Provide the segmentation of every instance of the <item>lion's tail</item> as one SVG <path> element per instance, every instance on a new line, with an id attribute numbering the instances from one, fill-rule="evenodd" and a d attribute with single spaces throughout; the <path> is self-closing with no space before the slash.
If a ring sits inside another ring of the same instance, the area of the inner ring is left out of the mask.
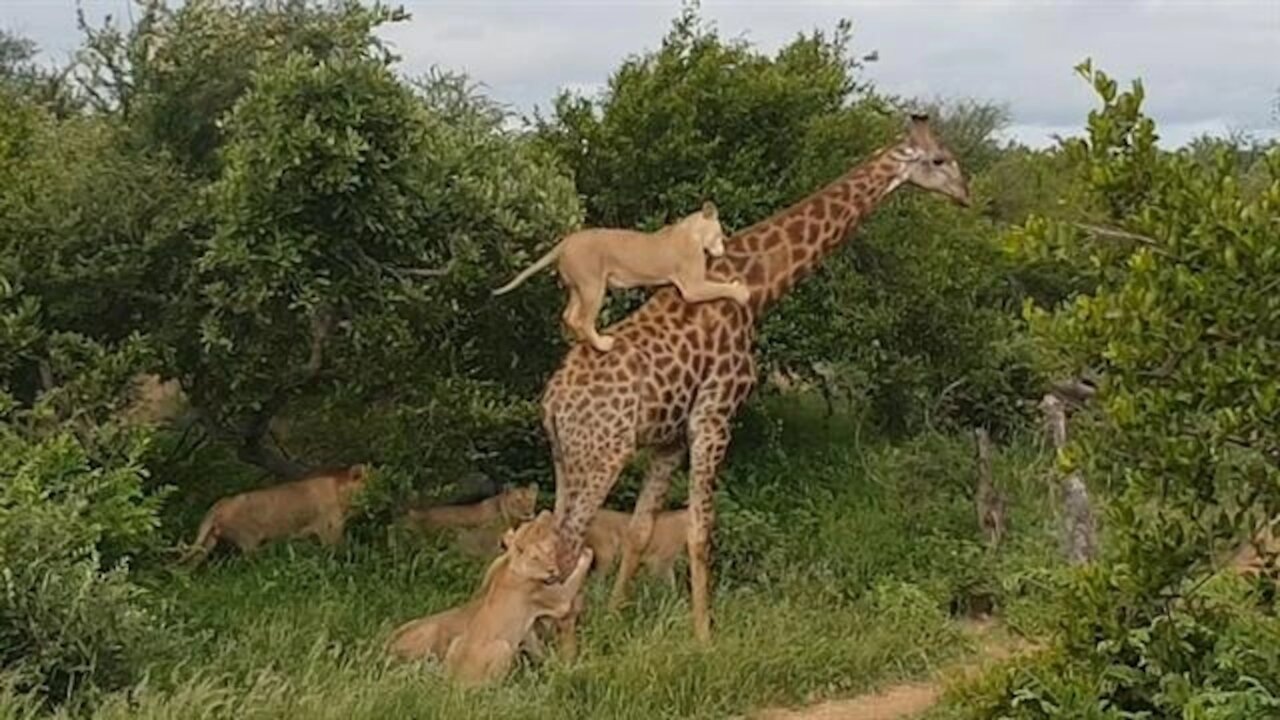
<path id="1" fill-rule="evenodd" d="M 562 240 L 531 265 L 517 275 L 507 284 L 492 291 L 493 296 L 501 295 L 513 290 L 533 275 L 542 270 L 557 260 L 563 249 L 564 241 Z"/>
<path id="2" fill-rule="evenodd" d="M 179 561 L 185 564 L 190 563 L 193 567 L 199 564 L 216 545 L 219 539 L 217 524 L 218 504 L 209 510 L 203 519 L 194 542 Z"/>

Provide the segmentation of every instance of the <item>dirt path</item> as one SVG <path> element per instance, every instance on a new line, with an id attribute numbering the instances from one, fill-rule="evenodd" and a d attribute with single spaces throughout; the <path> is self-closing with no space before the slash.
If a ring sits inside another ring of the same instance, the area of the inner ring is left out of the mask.
<path id="1" fill-rule="evenodd" d="M 827 701 L 799 709 L 768 709 L 748 715 L 749 720 L 904 720 L 918 716 L 935 705 L 941 696 L 944 686 L 940 678 L 935 680 L 902 683 L 848 699 Z M 988 663 L 1005 659 L 1012 655 L 1032 648 L 1027 642 L 1009 635 L 997 622 L 989 620 L 976 620 L 963 622 L 964 630 L 975 638 L 978 644 L 978 652 L 941 669 L 935 676 L 948 676 L 963 675 L 979 671 Z"/>

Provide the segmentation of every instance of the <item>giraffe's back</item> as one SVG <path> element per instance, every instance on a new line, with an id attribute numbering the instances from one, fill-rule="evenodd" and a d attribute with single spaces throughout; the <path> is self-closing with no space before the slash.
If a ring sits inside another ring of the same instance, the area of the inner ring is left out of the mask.
<path id="1" fill-rule="evenodd" d="M 625 428 L 627 435 L 618 439 L 640 446 L 666 445 L 683 437 L 691 408 L 700 393 L 713 392 L 726 398 L 735 408 L 747 397 L 755 383 L 754 326 L 747 311 L 727 300 L 693 304 L 683 301 L 676 290 L 667 287 L 654 295 L 646 304 L 607 331 L 618 340 L 610 353 L 599 353 L 581 344 L 572 347 L 548 383 L 542 402 L 545 420 L 555 420 L 560 427 L 591 427 L 592 446 L 603 450 Z"/>

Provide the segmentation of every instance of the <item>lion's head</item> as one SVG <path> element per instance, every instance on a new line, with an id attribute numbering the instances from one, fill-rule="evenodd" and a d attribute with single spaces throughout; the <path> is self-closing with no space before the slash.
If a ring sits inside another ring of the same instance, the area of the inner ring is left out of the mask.
<path id="1" fill-rule="evenodd" d="M 353 497 L 363 491 L 367 483 L 370 473 L 368 466 L 364 464 L 355 464 L 347 468 L 334 472 L 332 476 L 336 479 L 338 491 L 342 497 L 348 501 Z"/>
<path id="2" fill-rule="evenodd" d="M 558 578 L 558 568 L 556 560 L 557 539 L 552 512 L 543 510 L 536 518 L 508 531 L 504 534 L 502 543 L 509 559 L 509 566 L 512 571 L 521 577 L 548 583 L 555 582 Z"/>
<path id="3" fill-rule="evenodd" d="M 677 224 L 680 231 L 690 233 L 707 255 L 714 257 L 721 257 L 725 251 L 724 243 L 725 237 L 723 228 L 719 220 L 717 207 L 711 201 L 706 201 L 700 210 L 681 219 Z"/>
<path id="4" fill-rule="evenodd" d="M 498 504 L 501 515 L 511 524 L 532 519 L 535 515 L 538 488 L 536 484 L 532 483 L 526 486 L 504 489 L 498 497 Z"/>

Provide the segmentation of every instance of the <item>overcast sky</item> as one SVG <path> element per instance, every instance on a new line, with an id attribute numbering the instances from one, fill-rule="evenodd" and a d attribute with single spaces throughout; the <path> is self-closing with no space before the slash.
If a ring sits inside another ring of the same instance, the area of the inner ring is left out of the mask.
<path id="1" fill-rule="evenodd" d="M 906 1 L 704 0 L 701 12 L 724 36 L 745 37 L 770 53 L 802 31 L 833 28 L 842 16 L 853 20 L 856 52 L 878 51 L 879 61 L 867 67 L 870 78 L 884 91 L 907 96 L 973 98 L 1005 102 L 1013 117 L 1012 135 L 1029 144 L 1044 145 L 1052 133 L 1075 134 L 1092 104 L 1092 93 L 1070 68 L 1087 56 L 1116 78 L 1143 77 L 1149 105 L 1167 144 L 1178 144 L 1202 132 L 1247 131 L 1263 137 L 1280 135 L 1275 102 L 1280 90 L 1280 0 L 1058 1 Z M 614 0 L 404 0 L 414 18 L 382 32 L 403 57 L 402 70 L 411 74 L 436 66 L 466 71 L 496 98 L 521 113 L 546 104 L 559 87 L 595 92 L 624 57 L 656 47 L 680 8 L 680 0 L 622 1 Z M 0 0 L 0 26 L 32 37 L 51 57 L 64 58 L 76 47 L 75 0 Z M 127 0 L 80 0 L 91 18 L 110 12 L 126 18 Z"/>

